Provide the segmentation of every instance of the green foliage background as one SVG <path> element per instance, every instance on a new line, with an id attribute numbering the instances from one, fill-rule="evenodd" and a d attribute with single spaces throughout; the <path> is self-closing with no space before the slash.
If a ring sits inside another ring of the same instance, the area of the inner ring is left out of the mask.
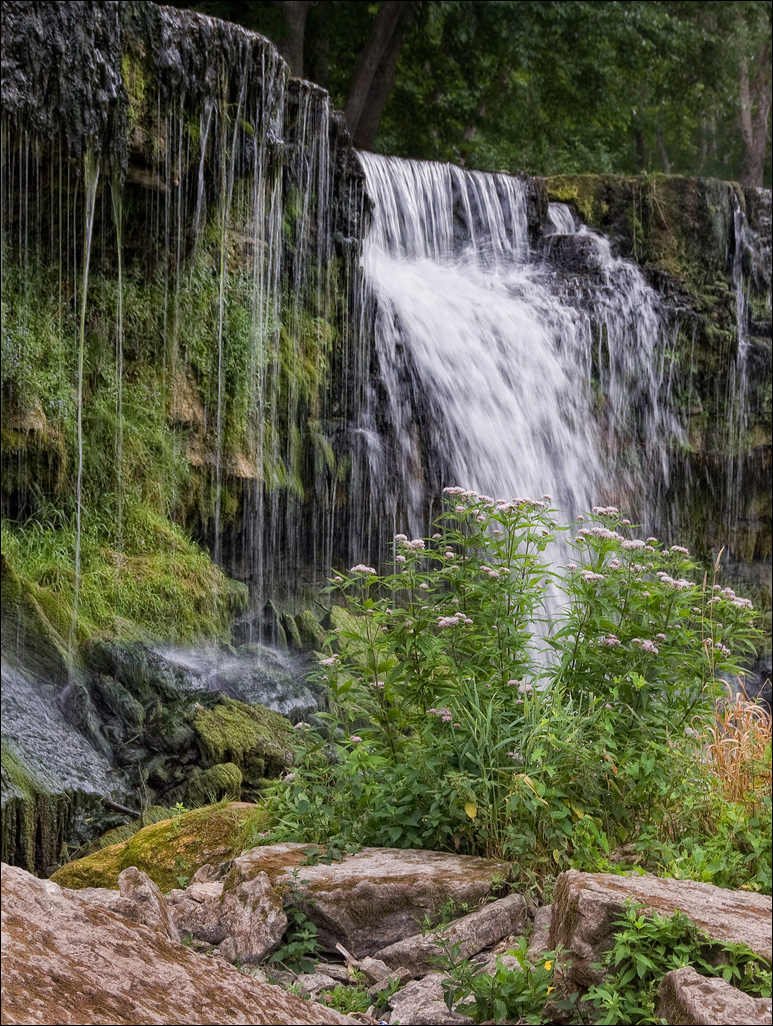
<path id="1" fill-rule="evenodd" d="M 540 174 L 663 171 L 744 180 L 742 68 L 753 88 L 748 106 L 767 105 L 767 122 L 770 126 L 770 101 L 755 99 L 754 86 L 770 79 L 771 3 L 767 0 L 710 0 L 704 3 L 666 0 L 426 0 L 420 3 L 401 52 L 396 77 L 374 146 L 378 151 L 416 158 L 450 160 L 483 169 Z M 357 0 L 328 0 L 308 6 L 304 40 L 304 74 L 329 90 L 337 106 L 344 108 L 356 65 L 381 5 Z M 268 36 L 282 49 L 288 36 L 281 2 L 206 2 L 177 4 L 242 24 Z M 764 185 L 771 187 L 770 130 L 768 126 L 764 165 Z"/>

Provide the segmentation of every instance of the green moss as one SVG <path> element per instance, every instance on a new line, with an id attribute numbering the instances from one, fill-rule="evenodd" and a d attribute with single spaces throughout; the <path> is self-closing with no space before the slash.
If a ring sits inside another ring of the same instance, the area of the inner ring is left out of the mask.
<path id="1" fill-rule="evenodd" d="M 608 205 L 606 199 L 606 176 L 588 175 L 559 175 L 547 179 L 548 197 L 551 202 L 558 202 L 574 205 L 585 224 L 595 226 L 602 222 L 608 211 Z"/>
<path id="2" fill-rule="evenodd" d="M 296 616 L 295 621 L 303 648 L 310 651 L 322 651 L 326 640 L 327 634 L 314 614 L 309 610 L 304 610 Z"/>
<path id="3" fill-rule="evenodd" d="M 203 771 L 199 770 L 194 771 L 188 786 L 189 801 L 196 805 L 206 802 L 210 803 L 225 798 L 236 800 L 240 797 L 243 778 L 241 770 L 232 762 L 218 764 Z"/>
<path id="4" fill-rule="evenodd" d="M 85 851 L 71 854 L 71 861 L 78 857 L 83 857 L 97 853 L 106 848 L 121 844 L 129 840 L 140 830 L 149 825 L 168 820 L 174 816 L 174 810 L 160 806 L 152 806 L 143 812 L 141 817 L 128 823 L 111 829 L 89 845 Z"/>
<path id="5" fill-rule="evenodd" d="M 217 864 L 241 854 L 240 839 L 248 825 L 262 826 L 268 822 L 267 814 L 263 808 L 243 803 L 220 804 L 195 810 L 141 829 L 128 841 L 107 847 L 96 853 L 65 864 L 52 875 L 51 879 L 62 886 L 77 889 L 90 886 L 117 888 L 118 875 L 125 867 L 134 866 L 147 873 L 165 892 L 176 886 L 182 870 L 188 877 L 205 864 Z"/>
<path id="6" fill-rule="evenodd" d="M 2 822 L 2 861 L 20 866 L 32 873 L 47 874 L 59 858 L 69 822 L 70 805 L 67 794 L 50 794 L 46 782 L 38 779 L 5 741 L 1 746 L 2 761 L 0 779 L 3 795 Z"/>
<path id="7" fill-rule="evenodd" d="M 203 760 L 211 764 L 234 763 L 249 778 L 277 775 L 293 763 L 294 730 L 284 717 L 261 706 L 248 706 L 231 698 L 211 709 L 199 709 L 192 720 Z"/>
<path id="8" fill-rule="evenodd" d="M 138 123 L 145 113 L 148 85 L 146 71 L 142 64 L 128 52 L 124 52 L 121 63 L 123 84 L 127 95 L 129 120 L 132 127 Z"/>
<path id="9" fill-rule="evenodd" d="M 296 620 L 290 613 L 283 613 L 281 616 L 281 624 L 284 630 L 286 639 L 289 647 L 298 651 L 303 649 L 303 644 Z"/>

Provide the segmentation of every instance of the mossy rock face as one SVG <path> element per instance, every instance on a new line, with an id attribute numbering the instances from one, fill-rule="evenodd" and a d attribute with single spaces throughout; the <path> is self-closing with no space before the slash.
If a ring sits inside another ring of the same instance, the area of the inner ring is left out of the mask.
<path id="1" fill-rule="evenodd" d="M 289 613 L 282 613 L 281 622 L 283 627 L 289 648 L 298 651 L 303 650 L 303 643 L 301 637 L 295 618 Z"/>
<path id="2" fill-rule="evenodd" d="M 211 709 L 200 708 L 194 716 L 193 723 L 203 761 L 210 764 L 233 763 L 242 771 L 246 780 L 280 775 L 293 761 L 293 748 L 296 738 L 293 729 L 284 717 L 261 706 L 249 706 L 232 699 L 228 699 Z"/>
<path id="3" fill-rule="evenodd" d="M 610 175 L 561 175 L 546 179 L 549 200 L 573 205 L 585 223 L 614 237 L 628 256 L 647 266 L 659 268 L 686 282 L 711 282 L 731 272 L 733 249 L 733 212 L 735 204 L 744 205 L 744 195 L 737 185 L 708 178 L 688 178 L 679 176 L 625 177 Z"/>
<path id="4" fill-rule="evenodd" d="M 4 646 L 12 644 L 16 651 L 23 651 L 25 664 L 32 671 L 59 685 L 64 685 L 73 677 L 74 663 L 68 652 L 66 642 L 59 629 L 62 625 L 53 623 L 35 593 L 36 589 L 20 579 L 11 567 L 5 556 L 0 553 L 0 577 L 2 620 L 2 634 Z"/>
<path id="5" fill-rule="evenodd" d="M 322 651 L 327 635 L 316 616 L 309 610 L 304 610 L 295 617 L 295 622 L 297 626 L 303 648 L 308 651 Z"/>
<path id="6" fill-rule="evenodd" d="M 164 892 L 178 886 L 180 877 L 190 877 L 197 869 L 206 864 L 219 864 L 241 853 L 240 838 L 250 820 L 267 821 L 267 813 L 260 807 L 245 803 L 230 803 L 197 809 L 143 828 L 127 841 L 107 847 L 93 854 L 65 864 L 50 879 L 62 886 L 77 889 L 94 886 L 117 889 L 118 876 L 123 869 L 134 866 L 148 874 Z"/>

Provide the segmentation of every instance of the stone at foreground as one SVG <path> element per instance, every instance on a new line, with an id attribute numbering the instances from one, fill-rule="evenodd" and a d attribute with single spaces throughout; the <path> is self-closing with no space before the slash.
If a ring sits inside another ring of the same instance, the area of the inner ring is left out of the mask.
<path id="1" fill-rule="evenodd" d="M 288 1024 L 351 1024 L 355 1021 L 319 1004 L 304 1001 L 278 988 L 250 978 L 217 958 L 198 955 L 164 936 L 160 930 L 140 925 L 61 888 L 49 880 L 40 880 L 20 869 L 2 865 L 2 1024 L 9 1026 L 85 1026 L 195 1026 L 216 1023 L 226 1026 L 284 1026 Z"/>
<path id="2" fill-rule="evenodd" d="M 673 1026 L 755 1026 L 769 1026 L 773 1021 L 771 998 L 756 998 L 746 994 L 722 979 L 702 977 L 690 965 L 668 973 L 663 979 L 659 988 L 660 1001 L 656 1014 Z"/>
<path id="3" fill-rule="evenodd" d="M 470 958 L 508 935 L 521 932 L 526 928 L 528 917 L 526 902 L 520 895 L 512 894 L 454 921 L 444 930 L 421 935 L 414 935 L 382 949 L 378 957 L 390 967 L 405 966 L 416 978 L 430 971 L 437 959 L 455 948 L 459 958 Z"/>
<path id="4" fill-rule="evenodd" d="M 390 1022 L 418 1026 L 463 1026 L 463 1024 L 472 1024 L 473 1020 L 461 1014 L 449 1011 L 445 1003 L 442 985 L 443 975 L 439 973 L 431 973 L 420 980 L 412 981 L 389 1000 L 389 1005 L 392 1010 Z"/>
<path id="5" fill-rule="evenodd" d="M 333 952 L 338 942 L 358 959 L 373 954 L 404 938 L 420 933 L 426 919 L 437 922 L 442 908 L 452 902 L 455 906 L 476 905 L 506 881 L 510 867 L 507 863 L 477 857 L 419 850 L 368 848 L 330 864 L 305 865 L 308 846 L 290 843 L 258 847 L 234 860 L 234 872 L 237 868 L 243 880 L 265 871 L 274 886 L 287 885 L 286 903 L 299 904 L 308 918 L 317 924 L 321 946 Z"/>
<path id="6" fill-rule="evenodd" d="M 699 882 L 656 877 L 648 874 L 637 876 L 622 876 L 611 874 L 589 874 L 571 870 L 561 874 L 556 881 L 553 897 L 549 948 L 554 949 L 559 945 L 570 952 L 573 962 L 566 975 L 566 986 L 571 989 L 584 988 L 601 981 L 603 973 L 590 967 L 613 945 L 614 924 L 629 898 L 661 913 L 683 912 L 712 938 L 721 943 L 743 943 L 764 959 L 771 961 L 772 902 L 770 897 L 743 891 L 734 891 Z"/>

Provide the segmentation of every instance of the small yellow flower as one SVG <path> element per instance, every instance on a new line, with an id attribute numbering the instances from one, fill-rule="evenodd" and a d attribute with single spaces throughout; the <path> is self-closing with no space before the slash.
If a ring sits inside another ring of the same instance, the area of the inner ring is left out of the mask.
<path id="1" fill-rule="evenodd" d="M 547 988 L 546 995 L 550 995 L 556 988 L 553 986 L 551 986 Z"/>
<path id="2" fill-rule="evenodd" d="M 544 967 L 547 971 L 552 969 L 552 961 L 547 961 L 544 963 Z"/>

